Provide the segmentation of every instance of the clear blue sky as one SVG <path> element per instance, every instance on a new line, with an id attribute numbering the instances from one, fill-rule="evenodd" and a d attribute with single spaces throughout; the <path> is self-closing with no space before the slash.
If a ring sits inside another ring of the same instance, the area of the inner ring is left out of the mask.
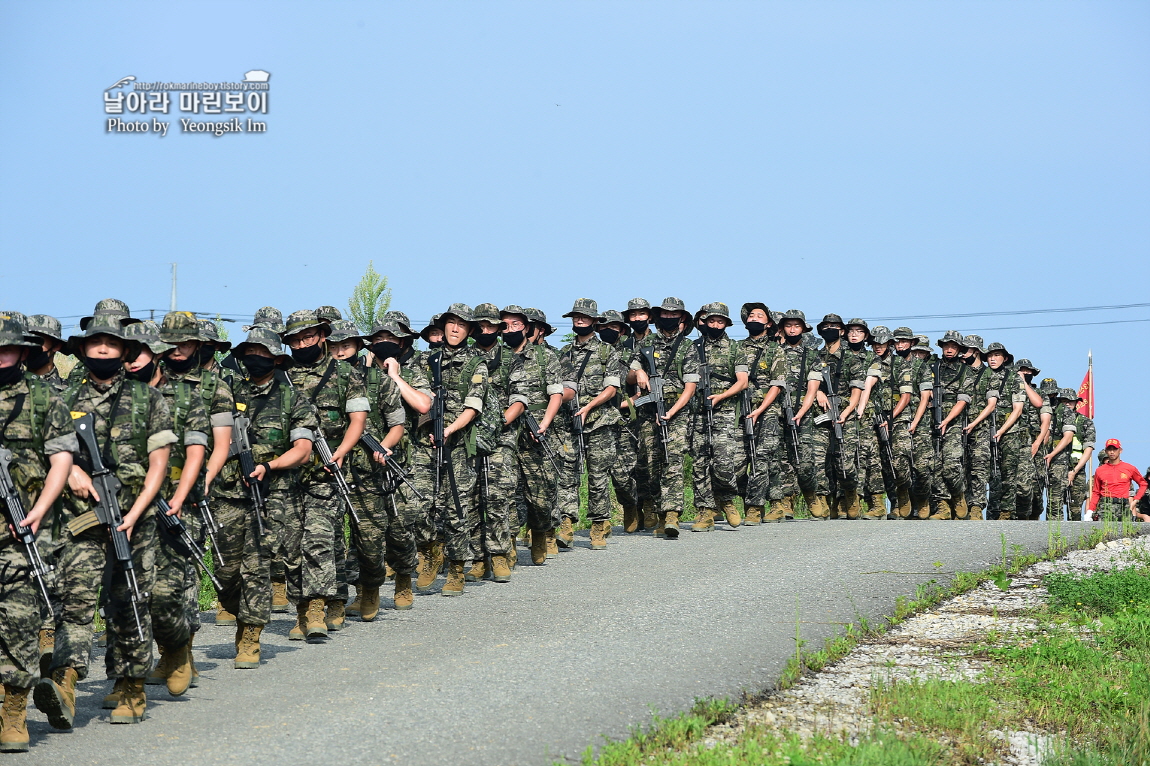
<path id="1" fill-rule="evenodd" d="M 0 135 L 1 306 L 75 319 L 102 297 L 121 296 L 135 309 L 167 307 L 170 261 L 180 263 L 180 308 L 247 316 L 266 303 L 288 310 L 345 302 L 370 258 L 392 280 L 394 304 L 420 321 L 454 301 L 535 304 L 557 318 L 580 295 L 620 309 L 629 297 L 679 295 L 692 307 L 713 299 L 867 318 L 1146 303 L 1150 229 L 1150 4 L 1104 2 L 690 3 L 61 3 L 0 1 L 0 70 L 7 86 Z M 1121 436 L 1133 463 L 1150 462 L 1149 364 L 1142 351 L 1150 322 L 1098 325 L 1081 323 L 1150 318 L 1145 309 L 911 321 L 917 331 L 1072 323 L 1076 326 L 981 332 L 1075 387 L 1094 348 L 1100 437 Z M 272 72 L 267 135 L 110 135 L 104 132 L 103 90 L 127 74 L 144 81 L 235 80 L 254 67 Z"/>

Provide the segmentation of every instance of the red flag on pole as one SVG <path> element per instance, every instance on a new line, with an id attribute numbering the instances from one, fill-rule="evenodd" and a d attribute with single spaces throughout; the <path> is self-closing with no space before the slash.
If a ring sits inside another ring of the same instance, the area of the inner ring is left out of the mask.
<path id="1" fill-rule="evenodd" d="M 1078 395 L 1081 400 L 1076 411 L 1085 416 L 1093 419 L 1095 415 L 1094 384 L 1092 366 L 1092 351 L 1088 357 L 1088 370 L 1078 390 Z"/>

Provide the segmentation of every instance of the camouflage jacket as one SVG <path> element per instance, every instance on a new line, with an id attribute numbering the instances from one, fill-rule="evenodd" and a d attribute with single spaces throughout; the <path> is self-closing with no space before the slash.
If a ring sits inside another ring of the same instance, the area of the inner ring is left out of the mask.
<path id="1" fill-rule="evenodd" d="M 719 338 L 714 340 L 707 338 L 701 338 L 693 342 L 694 352 L 702 369 L 704 357 L 710 369 L 711 395 L 723 393 L 733 386 L 737 379 L 737 373 L 749 373 L 749 367 L 740 343 L 727 337 L 725 333 Z M 739 407 L 739 397 L 732 396 L 720 402 L 716 407 L 716 411 Z M 701 406 L 701 391 L 696 396 Z"/>
<path id="2" fill-rule="evenodd" d="M 30 375 L 24 379 L 0 388 L 0 445 L 12 452 L 9 472 L 26 512 L 31 510 L 43 487 L 49 468 L 49 457 L 60 452 L 79 453 L 79 444 L 68 409 L 62 398 L 47 382 Z M 11 538 L 7 521 L 0 523 L 0 546 Z"/>
<path id="3" fill-rule="evenodd" d="M 289 369 L 288 375 L 294 388 L 314 405 L 319 424 L 319 430 L 333 452 L 338 448 L 350 423 L 349 414 L 370 411 L 370 405 L 362 376 L 347 362 L 335 359 L 325 350 L 318 362 L 310 367 L 297 366 Z M 300 479 L 304 485 L 323 484 L 333 481 L 332 477 L 323 469 L 317 452 L 313 452 L 312 461 L 300 470 Z"/>
<path id="4" fill-rule="evenodd" d="M 968 406 L 963 415 L 969 418 L 969 407 L 972 397 L 974 378 L 968 366 L 959 360 L 948 360 L 937 358 L 932 361 L 926 373 L 931 379 L 933 396 L 939 396 L 942 404 L 942 417 L 946 417 L 953 406 L 959 401 L 967 402 Z"/>
<path id="5" fill-rule="evenodd" d="M 1072 449 L 1072 458 L 1071 469 L 1080 460 L 1085 448 L 1096 448 L 1096 432 L 1094 420 L 1076 412 L 1076 434 Z"/>
<path id="6" fill-rule="evenodd" d="M 548 347 L 528 344 L 521 353 L 513 353 L 507 366 L 510 388 L 508 404 L 520 402 L 539 420 L 547 409 L 551 396 L 563 393 L 563 386 L 560 361 L 557 354 L 550 352 Z"/>
<path id="7" fill-rule="evenodd" d="M 186 447 L 197 445 L 207 447 L 211 427 L 204 404 L 198 392 L 186 381 L 175 381 L 163 380 L 157 388 L 163 397 L 171 415 L 173 432 L 177 438 L 171 448 L 168 473 L 162 493 L 168 495 L 181 478 L 183 467 L 186 461 Z"/>
<path id="8" fill-rule="evenodd" d="M 373 365 L 363 369 L 363 377 L 370 408 L 365 432 L 382 442 L 390 429 L 396 426 L 406 426 L 408 416 L 398 387 L 383 368 Z M 352 450 L 345 462 L 355 483 L 376 492 L 381 486 L 380 481 L 385 470 L 382 465 L 376 463 L 361 445 Z M 397 460 L 406 457 L 407 445 L 402 439 L 393 451 Z"/>
<path id="9" fill-rule="evenodd" d="M 652 332 L 638 343 L 629 365 L 632 370 L 645 370 L 638 349 L 652 347 L 655 362 L 662 374 L 666 409 L 672 407 L 687 383 L 699 384 L 700 378 L 698 356 L 691 341 L 684 336 L 676 335 L 669 337 L 660 332 Z M 652 411 L 646 413 L 653 417 L 653 408 L 645 408 Z"/>
<path id="10" fill-rule="evenodd" d="M 842 341 L 837 351 L 830 351 L 826 344 L 818 350 L 818 356 L 823 365 L 819 372 L 829 371 L 834 387 L 833 391 L 829 390 L 825 380 L 822 384 L 822 391 L 829 399 L 832 395 L 837 397 L 837 406 L 840 414 L 844 411 L 849 403 L 851 392 L 851 375 L 852 371 L 848 363 L 846 342 Z M 819 412 L 817 402 L 812 409 L 812 413 Z M 824 414 L 830 414 L 829 408 Z"/>
<path id="11" fill-rule="evenodd" d="M 232 374 L 224 375 L 217 371 L 210 371 L 197 368 L 183 374 L 177 374 L 164 367 L 163 374 L 171 382 L 183 381 L 192 386 L 198 393 L 204 405 L 211 427 L 207 433 L 209 450 L 214 446 L 214 439 L 211 428 L 231 427 L 234 404 L 231 388 Z"/>
<path id="12" fill-rule="evenodd" d="M 1049 434 L 1047 440 L 1047 450 L 1052 449 L 1066 433 L 1077 434 L 1079 416 L 1071 404 L 1065 402 L 1061 402 L 1052 409 L 1052 420 Z M 1071 450 L 1064 450 L 1067 454 Z"/>
<path id="13" fill-rule="evenodd" d="M 877 358 L 873 351 L 865 347 L 857 351 L 850 349 L 848 345 L 844 344 L 842 349 L 843 353 L 843 365 L 840 371 L 840 377 L 846 380 L 851 390 L 857 389 L 862 390 L 865 386 L 868 373 Z M 875 404 L 873 396 L 868 402 L 865 412 L 866 416 L 873 416 L 875 411 Z M 842 406 L 846 406 L 849 402 L 850 392 Z M 857 416 L 852 414 L 852 418 Z"/>
<path id="14" fill-rule="evenodd" d="M 793 408 L 796 413 L 800 410 L 809 381 L 822 381 L 822 372 L 825 366 L 817 350 L 799 344 L 794 346 L 787 344 L 781 346 L 776 354 L 770 374 L 770 385 L 781 387 L 784 391 L 778 398 L 782 404 L 788 394 L 792 398 Z M 824 411 L 816 402 L 810 410 L 816 415 Z"/>
<path id="15" fill-rule="evenodd" d="M 626 376 L 624 363 L 616 349 L 592 334 L 584 343 L 571 342 L 560 351 L 560 358 L 563 381 L 566 387 L 576 391 L 577 395 L 570 403 L 572 412 L 579 408 L 575 407 L 576 400 L 582 407 L 609 386 L 620 388 Z M 621 415 L 617 407 L 608 402 L 592 410 L 584 424 L 584 431 L 589 432 L 621 422 Z"/>
<path id="16" fill-rule="evenodd" d="M 904 394 L 911 394 L 911 403 L 903 409 L 896 420 L 898 422 L 908 422 L 913 419 L 918 393 L 916 386 L 917 371 L 913 359 L 905 358 L 889 351 L 882 358 L 876 355 L 867 373 L 867 377 L 877 377 L 878 381 L 872 390 L 870 402 L 880 407 L 884 413 L 890 414 Z"/>
<path id="17" fill-rule="evenodd" d="M 57 367 L 53 365 L 52 370 L 42 376 L 38 376 L 32 375 L 32 377 L 37 377 L 49 384 L 56 393 L 61 394 L 68 389 L 68 382 L 62 378 Z"/>
<path id="18" fill-rule="evenodd" d="M 751 391 L 752 405 L 757 408 L 762 402 L 771 387 L 770 372 L 776 357 L 780 350 L 779 345 L 771 340 L 769 334 L 765 333 L 758 338 L 748 338 L 742 341 L 740 345 L 749 377 L 748 386 Z M 776 400 L 768 410 L 770 414 L 778 415 L 781 411 L 777 397 Z"/>
<path id="19" fill-rule="evenodd" d="M 445 346 L 424 355 L 421 360 L 424 365 L 423 373 L 426 377 L 429 386 L 433 385 L 432 361 L 438 355 L 441 361 L 441 371 L 442 393 L 444 397 L 444 427 L 448 426 L 460 416 L 464 409 L 472 409 L 482 414 L 488 386 L 488 371 L 481 352 L 474 347 L 465 344 L 455 349 Z M 432 425 L 430 418 L 421 417 L 419 424 L 421 441 L 426 443 L 426 437 L 431 433 Z M 478 359 L 469 381 L 463 382 L 461 378 L 474 359 Z M 449 437 L 448 446 L 456 445 L 463 435 L 457 432 Z"/>

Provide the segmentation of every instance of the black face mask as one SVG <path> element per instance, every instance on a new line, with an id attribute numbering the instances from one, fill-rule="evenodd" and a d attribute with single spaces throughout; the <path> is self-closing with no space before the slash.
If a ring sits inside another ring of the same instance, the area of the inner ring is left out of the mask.
<path id="1" fill-rule="evenodd" d="M 271 374 L 275 368 L 275 359 L 254 354 L 247 354 L 242 357 L 242 361 L 249 374 L 249 379 L 254 380 L 259 380 L 264 378 Z"/>
<path id="2" fill-rule="evenodd" d="M 706 337 L 712 340 L 717 340 L 722 337 L 725 331 L 725 328 L 717 328 L 704 325 L 700 329 L 701 333 Z"/>
<path id="3" fill-rule="evenodd" d="M 377 359 L 384 360 L 397 357 L 401 351 L 401 344 L 391 341 L 381 341 L 369 345 L 368 348 Z"/>
<path id="4" fill-rule="evenodd" d="M 635 320 L 628 323 L 634 332 L 638 334 L 642 334 L 646 332 L 649 326 L 649 320 Z"/>
<path id="5" fill-rule="evenodd" d="M 841 336 L 841 329 L 827 327 L 818 331 L 819 336 L 823 338 L 828 344 L 837 341 Z"/>
<path id="6" fill-rule="evenodd" d="M 973 365 L 976 359 L 974 354 L 966 357 L 963 357 L 962 361 L 967 365 Z"/>
<path id="7" fill-rule="evenodd" d="M 1024 373 L 1023 376 L 1024 380 L 1028 383 L 1032 382 L 1033 374 L 1031 373 Z"/>
<path id="8" fill-rule="evenodd" d="M 291 355 L 296 362 L 304 366 L 312 366 L 320 359 L 323 353 L 323 346 L 319 342 L 314 345 L 297 349 L 292 349 Z"/>
<path id="9" fill-rule="evenodd" d="M 198 366 L 198 354 L 187 359 L 179 360 L 169 357 L 164 359 L 164 366 L 176 374 L 184 374 L 196 366 Z"/>
<path id="10" fill-rule="evenodd" d="M 788 335 L 784 335 L 784 340 L 786 344 L 794 346 L 800 344 L 802 341 L 802 335 L 801 334 L 792 336 Z"/>
<path id="11" fill-rule="evenodd" d="M 101 358 L 89 357 L 81 355 L 80 360 L 88 370 L 93 377 L 99 380 L 109 380 L 122 368 L 123 360 L 119 358 Z"/>
<path id="12" fill-rule="evenodd" d="M 143 367 L 135 371 L 125 370 L 125 376 L 130 379 L 146 383 L 150 382 L 154 374 L 156 367 L 156 363 L 154 359 Z"/>
<path id="13" fill-rule="evenodd" d="M 749 321 L 744 324 L 751 337 L 756 337 L 763 333 L 766 329 L 766 324 L 761 322 Z"/>
<path id="14" fill-rule="evenodd" d="M 476 345 L 484 349 L 489 349 L 496 343 L 500 334 L 492 332 L 493 333 L 480 333 L 475 336 Z"/>
<path id="15" fill-rule="evenodd" d="M 46 366 L 51 360 L 50 355 L 41 348 L 38 348 L 31 352 L 25 361 L 25 367 L 29 370 L 37 370 Z"/>
<path id="16" fill-rule="evenodd" d="M 444 346 L 444 340 L 439 340 L 437 341 L 428 341 L 428 345 L 429 349 L 438 349 Z"/>
<path id="17" fill-rule="evenodd" d="M 0 386 L 6 386 L 14 384 L 23 378 L 24 372 L 24 368 L 19 364 L 8 367 L 0 368 Z"/>
<path id="18" fill-rule="evenodd" d="M 585 337 L 589 335 L 594 331 L 594 327 L 591 324 L 586 326 L 574 326 L 573 331 L 576 335 L 581 337 Z"/>
<path id="19" fill-rule="evenodd" d="M 525 333 L 522 331 L 505 331 L 502 336 L 504 342 L 509 348 L 516 349 L 525 341 Z"/>
<path id="20" fill-rule="evenodd" d="M 859 351 L 863 349 L 865 345 L 865 341 L 856 343 L 848 342 L 848 347 L 853 351 Z"/>
<path id="21" fill-rule="evenodd" d="M 904 350 L 900 350 L 896 349 L 895 352 L 898 355 L 903 358 L 909 357 L 911 351 L 909 348 Z"/>
<path id="22" fill-rule="evenodd" d="M 665 317 L 661 316 L 656 319 L 656 326 L 661 330 L 667 332 L 678 330 L 680 323 L 680 317 Z"/>
<path id="23" fill-rule="evenodd" d="M 599 336 L 602 341 L 608 344 L 614 344 L 618 339 L 621 333 L 617 330 L 608 328 L 604 328 L 599 331 Z"/>
<path id="24" fill-rule="evenodd" d="M 214 357 L 215 352 L 213 347 L 205 344 L 197 351 L 197 360 L 200 365 L 210 362 Z"/>

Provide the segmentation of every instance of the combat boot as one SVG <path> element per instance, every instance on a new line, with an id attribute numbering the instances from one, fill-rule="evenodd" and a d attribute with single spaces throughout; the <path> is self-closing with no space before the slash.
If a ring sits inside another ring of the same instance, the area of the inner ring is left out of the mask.
<path id="1" fill-rule="evenodd" d="M 394 606 L 395 610 L 403 611 L 411 609 L 413 605 L 412 583 L 410 574 L 401 574 L 397 573 L 395 577 L 395 588 L 393 598 Z M 378 595 L 377 597 L 377 609 L 378 607 Z"/>
<path id="2" fill-rule="evenodd" d="M 377 616 L 379 611 L 380 601 L 379 586 L 359 586 L 357 598 L 360 604 L 359 615 L 362 622 L 372 622 Z M 408 583 L 410 588 L 410 578 L 408 578 Z"/>
<path id="3" fill-rule="evenodd" d="M 304 615 L 304 630 L 305 636 L 309 643 L 320 642 L 328 636 L 328 629 L 325 620 L 325 600 L 321 598 L 314 598 L 306 602 L 307 604 Z"/>
<path id="4" fill-rule="evenodd" d="M 642 504 L 641 514 L 642 518 L 642 528 L 653 531 L 660 524 L 660 516 L 655 510 L 653 501 L 648 500 L 644 500 Z"/>
<path id="5" fill-rule="evenodd" d="M 144 678 L 137 679 L 123 679 L 118 706 L 111 712 L 110 723 L 115 724 L 134 724 L 143 722 L 146 718 L 146 699 Z"/>
<path id="6" fill-rule="evenodd" d="M 667 540 L 674 540 L 678 539 L 680 533 L 679 522 L 679 513 L 674 511 L 670 511 L 660 517 L 660 523 L 663 535 Z"/>
<path id="7" fill-rule="evenodd" d="M 763 506 L 758 506 L 749 505 L 745 507 L 745 515 L 744 524 L 747 526 L 756 526 L 763 523 Z"/>
<path id="8" fill-rule="evenodd" d="M 912 517 L 922 520 L 929 518 L 930 513 L 929 499 L 924 496 L 917 496 L 911 495 Z"/>
<path id="9" fill-rule="evenodd" d="M 234 662 L 234 669 L 254 669 L 259 668 L 261 655 L 260 638 L 263 627 L 259 625 L 241 623 L 241 635 L 237 643 L 236 654 Z"/>
<path id="10" fill-rule="evenodd" d="M 951 520 L 952 517 L 950 501 L 946 500 L 940 500 L 937 505 L 937 510 L 928 516 L 928 520 Z"/>
<path id="11" fill-rule="evenodd" d="M 505 583 L 510 582 L 511 576 L 511 569 L 507 556 L 501 555 L 492 555 L 492 574 L 493 580 L 497 583 Z"/>
<path id="12" fill-rule="evenodd" d="M 971 505 L 969 508 L 969 520 L 984 520 L 984 508 L 976 505 Z"/>
<path id="13" fill-rule="evenodd" d="M 854 491 L 849 491 L 846 497 L 840 499 L 840 508 L 847 520 L 858 520 L 861 514 L 861 497 Z"/>
<path id="14" fill-rule="evenodd" d="M 0 752 L 26 752 L 29 748 L 29 736 L 26 723 L 26 715 L 27 703 L 30 688 L 22 688 L 9 684 L 4 684 L 4 696 L 2 708 L 0 708 Z"/>
<path id="15" fill-rule="evenodd" d="M 297 616 L 297 620 L 294 626 L 289 630 L 288 637 L 289 640 L 304 640 L 306 636 L 306 630 L 307 620 L 306 616 L 307 608 L 307 601 L 301 601 L 296 604 Z"/>
<path id="16" fill-rule="evenodd" d="M 548 535 L 540 531 L 532 531 L 530 534 L 531 545 L 530 546 L 532 563 L 537 566 L 545 565 L 547 554 Z"/>
<path id="17" fill-rule="evenodd" d="M 884 519 L 887 514 L 883 494 L 877 493 L 869 495 L 868 502 L 869 508 L 865 515 L 866 519 Z"/>
<path id="18" fill-rule="evenodd" d="M 390 564 L 385 563 L 385 582 L 389 580 L 394 580 L 396 573 Z"/>
<path id="19" fill-rule="evenodd" d="M 696 518 L 692 526 L 692 532 L 708 532 L 714 530 L 714 511 L 700 507 L 697 511 Z"/>
<path id="20" fill-rule="evenodd" d="M 722 510 L 726 521 L 729 526 L 733 528 L 739 527 L 742 523 L 742 519 L 733 499 L 724 499 L 721 504 Z"/>
<path id="21" fill-rule="evenodd" d="M 558 555 L 558 543 L 557 530 L 553 529 L 547 531 L 546 536 L 546 550 L 547 558 L 556 558 Z"/>
<path id="22" fill-rule="evenodd" d="M 38 636 L 39 659 L 40 673 L 41 678 L 47 677 L 51 665 L 54 649 L 54 629 L 40 629 Z"/>
<path id="23" fill-rule="evenodd" d="M 427 592 L 433 584 L 438 574 L 437 570 L 432 568 L 432 543 L 428 543 L 418 546 L 419 562 L 417 570 L 418 574 L 415 586 L 419 592 Z"/>
<path id="24" fill-rule="evenodd" d="M 783 501 L 771 501 L 766 513 L 761 516 L 761 523 L 778 523 L 782 521 L 785 515 L 785 509 Z M 745 523 L 750 525 L 751 513 L 752 508 L 748 508 L 747 513 L 747 518 Z"/>
<path id="25" fill-rule="evenodd" d="M 841 502 L 841 498 L 832 495 L 830 496 L 821 496 L 824 502 L 827 506 L 827 519 L 836 520 L 840 518 Z"/>
<path id="26" fill-rule="evenodd" d="M 361 614 L 361 603 L 363 587 L 356 583 L 356 596 L 353 601 L 345 605 L 344 610 L 346 616 L 353 616 Z"/>
<path id="27" fill-rule="evenodd" d="M 606 537 L 606 533 L 609 523 L 608 521 L 593 521 L 590 532 L 590 546 L 591 550 L 604 550 L 607 548 Z"/>
<path id="28" fill-rule="evenodd" d="M 75 689 L 78 678 L 78 672 L 71 667 L 57 668 L 50 678 L 42 678 L 33 690 L 34 705 L 47 716 L 49 724 L 55 729 L 72 729 L 75 712 Z"/>
<path id="29" fill-rule="evenodd" d="M 145 681 L 146 685 L 164 685 L 172 671 L 171 663 L 174 657 L 173 653 L 165 651 L 164 647 L 160 646 L 160 658 L 156 665 L 146 678 Z"/>
<path id="30" fill-rule="evenodd" d="M 556 541 L 559 547 L 565 548 L 569 548 L 573 545 L 574 537 L 574 525 L 570 518 L 564 516 L 556 535 Z"/>
<path id="31" fill-rule="evenodd" d="M 811 494 L 803 494 L 812 518 L 818 520 L 824 520 L 830 518 L 830 507 L 827 496 L 821 495 Z"/>
<path id="32" fill-rule="evenodd" d="M 632 534 L 640 531 L 641 523 L 641 519 L 638 507 L 623 505 L 623 531 L 627 534 Z"/>
<path id="33" fill-rule="evenodd" d="M 216 625 L 226 627 L 234 627 L 236 624 L 236 616 L 227 611 L 221 604 L 218 604 L 217 612 L 215 622 Z"/>
<path id="34" fill-rule="evenodd" d="M 442 596 L 457 596 L 463 593 L 465 584 L 464 567 L 465 562 L 461 560 L 452 560 L 449 565 L 447 579 L 442 589 Z"/>
<path id="35" fill-rule="evenodd" d="M 325 600 L 326 611 L 324 619 L 325 624 L 328 630 L 333 632 L 341 630 L 345 626 L 346 617 L 344 606 L 344 599 L 336 598 Z"/>
<path id="36" fill-rule="evenodd" d="M 909 490 L 905 487 L 899 487 L 896 494 L 897 500 L 896 506 L 893 510 L 895 515 L 900 519 L 908 519 L 912 516 L 913 510 Z"/>
<path id="37" fill-rule="evenodd" d="M 515 538 L 512 538 L 507 554 L 508 564 L 511 570 L 516 569 L 518 556 L 516 542 Z"/>
<path id="38" fill-rule="evenodd" d="M 286 582 L 280 582 L 272 581 L 272 612 L 289 612 L 291 605 L 287 597 L 286 586 Z"/>
<path id="39" fill-rule="evenodd" d="M 181 696 L 186 692 L 190 684 L 192 675 L 188 645 L 186 644 L 179 647 L 160 647 L 161 657 L 157 669 L 163 666 L 167 672 L 164 678 L 168 692 L 174 696 Z"/>
<path id="40" fill-rule="evenodd" d="M 122 691 L 123 679 L 115 679 L 111 692 L 103 697 L 101 708 L 109 710 L 114 709 L 119 703 L 120 695 Z"/>
<path id="41" fill-rule="evenodd" d="M 475 582 L 483 580 L 487 573 L 486 560 L 480 559 L 473 562 L 472 567 L 466 572 L 465 579 L 466 582 Z"/>
<path id="42" fill-rule="evenodd" d="M 954 518 L 958 520 L 968 520 L 969 516 L 969 509 L 965 497 L 961 496 L 950 503 L 953 515 Z"/>

